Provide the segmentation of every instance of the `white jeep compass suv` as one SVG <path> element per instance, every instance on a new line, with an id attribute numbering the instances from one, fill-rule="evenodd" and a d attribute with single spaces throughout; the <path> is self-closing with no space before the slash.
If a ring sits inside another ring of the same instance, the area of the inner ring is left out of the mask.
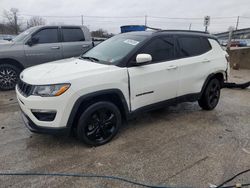
<path id="1" fill-rule="evenodd" d="M 200 107 L 206 110 L 213 110 L 218 103 L 220 96 L 220 91 L 228 75 L 229 66 L 226 52 L 222 50 L 216 38 L 206 33 L 193 31 L 176 31 L 172 30 L 166 31 L 156 31 L 134 32 L 116 35 L 88 51 L 80 57 L 62 60 L 36 66 L 26 69 L 21 73 L 19 82 L 16 88 L 17 98 L 22 111 L 24 122 L 32 132 L 43 133 L 63 133 L 75 130 L 78 138 L 89 145 L 96 146 L 104 144 L 111 140 L 117 133 L 122 123 L 122 120 L 126 120 L 141 112 L 186 101 L 198 101 Z"/>

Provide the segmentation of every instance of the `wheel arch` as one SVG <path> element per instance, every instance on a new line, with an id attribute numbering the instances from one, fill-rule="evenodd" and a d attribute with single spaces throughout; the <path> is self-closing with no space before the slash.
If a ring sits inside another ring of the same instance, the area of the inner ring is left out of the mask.
<path id="1" fill-rule="evenodd" d="M 104 90 L 98 91 L 84 95 L 78 98 L 73 106 L 67 123 L 67 127 L 75 128 L 77 124 L 77 122 L 81 114 L 87 107 L 96 102 L 101 101 L 108 101 L 114 103 L 119 109 L 121 113 L 123 118 L 127 119 L 128 115 L 129 115 L 129 111 L 127 102 L 122 92 L 118 89 L 107 89 L 109 90 Z"/>
<path id="2" fill-rule="evenodd" d="M 15 66 L 21 70 L 21 72 L 24 68 L 24 66 L 18 61 L 12 58 L 0 58 L 0 64 L 10 64 Z"/>
<path id="3" fill-rule="evenodd" d="M 219 80 L 221 87 L 222 89 L 224 86 L 224 73 L 222 72 L 218 72 L 214 73 L 211 73 L 207 78 L 204 83 L 201 91 L 200 94 L 199 98 L 201 98 L 201 95 L 202 97 L 204 91 L 208 84 L 211 79 L 216 78 Z"/>

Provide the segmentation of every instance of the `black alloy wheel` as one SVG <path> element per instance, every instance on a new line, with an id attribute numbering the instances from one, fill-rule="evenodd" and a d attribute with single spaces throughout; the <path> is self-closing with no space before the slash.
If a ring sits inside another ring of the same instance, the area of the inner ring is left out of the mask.
<path id="1" fill-rule="evenodd" d="M 214 109 L 217 105 L 219 101 L 220 95 L 221 86 L 219 81 L 217 80 L 219 79 L 213 78 L 208 84 L 201 98 L 201 99 L 198 100 L 200 107 L 206 110 L 210 110 Z"/>
<path id="2" fill-rule="evenodd" d="M 77 130 L 77 134 L 78 138 L 87 144 L 93 146 L 97 146 L 102 145 L 110 141 L 117 133 L 121 124 L 121 115 L 119 110 L 114 104 L 109 102 L 103 101 L 104 102 L 99 102 L 95 103 L 87 108 L 82 114 L 80 117 L 78 124 Z"/>

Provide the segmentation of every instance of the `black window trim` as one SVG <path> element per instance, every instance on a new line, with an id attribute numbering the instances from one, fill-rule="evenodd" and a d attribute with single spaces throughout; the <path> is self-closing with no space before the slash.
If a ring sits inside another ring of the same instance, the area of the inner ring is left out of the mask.
<path id="1" fill-rule="evenodd" d="M 61 27 L 60 28 L 60 34 L 61 42 L 64 43 L 81 42 L 85 42 L 86 41 L 84 33 L 81 27 L 73 26 L 63 26 Z M 82 32 L 84 40 L 82 41 L 75 41 L 65 42 L 64 39 L 63 33 L 63 29 L 80 29 Z"/>
<path id="2" fill-rule="evenodd" d="M 57 44 L 58 43 L 62 42 L 60 40 L 60 36 L 59 27 L 57 26 L 47 26 L 45 27 L 39 28 L 38 30 L 31 34 L 30 38 L 27 39 L 27 42 L 29 40 L 35 35 L 39 32 L 46 29 L 57 29 L 57 34 L 58 40 Z M 51 43 L 38 43 L 38 45 L 47 44 L 53 44 Z"/>
<path id="3" fill-rule="evenodd" d="M 178 59 L 181 59 L 194 57 L 202 55 L 212 50 L 212 48 L 211 44 L 208 39 L 208 37 L 201 36 L 187 35 L 176 35 L 176 41 L 177 53 Z M 181 51 L 180 48 L 181 50 L 180 46 L 181 46 L 178 39 L 183 37 L 195 38 L 199 38 L 201 41 L 201 38 L 205 39 L 209 45 L 210 49 L 207 51 L 200 54 L 190 56 L 186 57 L 182 57 L 180 51 Z"/>
<path id="4" fill-rule="evenodd" d="M 144 43 L 141 47 L 137 49 L 129 59 L 127 66 L 128 67 L 134 67 L 139 66 L 134 64 L 136 63 L 132 60 L 136 58 L 134 57 L 149 44 L 154 40 L 159 38 L 162 39 L 166 37 L 166 38 L 168 37 L 170 38 L 171 36 L 174 40 L 174 54 L 175 58 L 172 59 L 159 61 L 146 63 L 142 65 L 149 65 L 161 63 L 169 61 L 173 61 L 178 59 L 177 52 L 177 43 L 175 35 L 170 34 L 166 34 L 164 35 L 160 35 L 152 37 L 152 38 Z"/>

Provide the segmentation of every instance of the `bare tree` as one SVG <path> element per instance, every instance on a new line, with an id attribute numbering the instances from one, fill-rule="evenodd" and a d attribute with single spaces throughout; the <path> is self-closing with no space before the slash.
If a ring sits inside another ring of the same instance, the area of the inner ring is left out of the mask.
<path id="1" fill-rule="evenodd" d="M 46 20 L 41 17 L 37 16 L 33 16 L 35 17 L 31 17 L 27 22 L 27 28 L 34 27 L 34 26 L 45 25 L 46 24 Z"/>
<path id="2" fill-rule="evenodd" d="M 18 24 L 18 17 L 17 12 L 18 14 L 18 9 L 14 8 L 11 8 L 9 11 L 5 10 L 4 12 L 4 16 L 7 20 L 7 21 L 6 25 L 13 31 L 9 31 L 15 33 L 15 34 L 19 34 L 18 33 L 20 29 L 20 24 Z"/>
<path id="3" fill-rule="evenodd" d="M 229 26 L 228 29 L 228 31 L 234 31 L 235 29 L 235 27 L 233 26 Z"/>
<path id="4" fill-rule="evenodd" d="M 92 37 L 98 37 L 105 38 L 109 38 L 115 35 L 111 33 L 109 33 L 105 30 L 101 29 L 97 29 L 99 30 L 93 31 L 91 33 Z"/>

